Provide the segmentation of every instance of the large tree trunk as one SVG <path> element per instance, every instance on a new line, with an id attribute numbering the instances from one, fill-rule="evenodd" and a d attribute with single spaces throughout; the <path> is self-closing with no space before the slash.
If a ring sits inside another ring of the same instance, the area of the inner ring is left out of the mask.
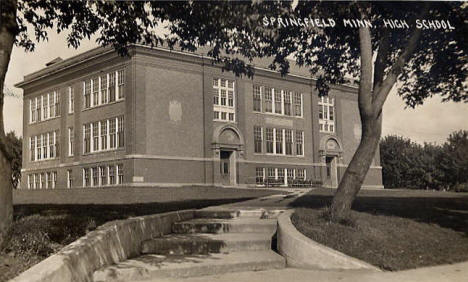
<path id="1" fill-rule="evenodd" d="M 362 135 L 360 143 L 341 181 L 332 202 L 331 209 L 331 216 L 334 221 L 339 221 L 348 217 L 352 204 L 361 187 L 375 155 L 376 150 L 378 146 L 381 135 L 382 115 L 376 118 L 370 117 L 362 117 Z"/>
<path id="2" fill-rule="evenodd" d="M 17 2 L 14 0 L 2 0 L 2 6 L 0 18 L 0 247 L 3 245 L 5 237 L 11 225 L 13 216 L 12 199 L 12 190 L 13 188 L 11 178 L 11 157 L 6 146 L 6 138 L 4 128 L 3 108 L 4 104 L 4 91 L 3 93 L 5 79 L 9 64 L 17 30 L 16 19 L 16 8 Z"/>

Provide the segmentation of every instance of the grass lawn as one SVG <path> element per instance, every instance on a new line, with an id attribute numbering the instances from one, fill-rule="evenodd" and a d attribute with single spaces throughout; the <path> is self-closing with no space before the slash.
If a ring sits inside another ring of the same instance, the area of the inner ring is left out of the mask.
<path id="1" fill-rule="evenodd" d="M 236 189 L 235 194 L 227 194 L 214 190 L 204 190 L 204 199 L 182 200 L 183 196 L 178 196 L 177 201 L 167 201 L 137 204 L 124 204 L 104 205 L 84 204 L 74 205 L 70 204 L 64 205 L 40 204 L 14 205 L 14 221 L 9 240 L 0 251 L 0 281 L 6 281 L 16 276 L 23 271 L 61 249 L 63 247 L 108 221 L 144 215 L 187 209 L 197 209 L 209 206 L 218 205 L 242 201 L 266 195 L 277 194 L 283 192 L 259 190 L 257 191 Z M 157 198 L 157 195 L 152 195 L 151 198 Z M 151 193 L 147 191 L 145 194 Z"/>
<path id="2" fill-rule="evenodd" d="M 350 221 L 345 224 L 337 224 L 329 222 L 323 215 L 326 208 L 331 202 L 334 190 L 328 189 L 316 189 L 290 204 L 297 209 L 292 218 L 292 222 L 300 232 L 320 243 L 384 269 L 394 271 L 441 264 L 460 262 L 468 260 L 468 194 L 457 193 L 409 190 L 385 190 L 381 191 L 375 190 L 370 191 L 362 190 L 354 203 Z"/>

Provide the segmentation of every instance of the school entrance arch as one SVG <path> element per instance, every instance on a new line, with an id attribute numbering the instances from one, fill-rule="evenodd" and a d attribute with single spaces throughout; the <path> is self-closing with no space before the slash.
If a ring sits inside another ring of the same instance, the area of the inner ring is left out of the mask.
<path id="1" fill-rule="evenodd" d="M 214 168 L 214 182 L 227 186 L 234 186 L 238 184 L 238 159 L 243 157 L 244 140 L 240 132 L 236 126 L 232 125 L 224 125 L 214 129 L 213 144 L 212 142 L 215 161 L 213 168 Z"/>

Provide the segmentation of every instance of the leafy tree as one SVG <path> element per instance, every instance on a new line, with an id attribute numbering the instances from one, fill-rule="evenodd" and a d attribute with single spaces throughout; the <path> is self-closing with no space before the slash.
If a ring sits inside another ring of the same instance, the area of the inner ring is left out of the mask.
<path id="1" fill-rule="evenodd" d="M 442 170 L 445 172 L 445 180 L 449 186 L 454 187 L 458 186 L 460 184 L 468 184 L 468 130 L 459 130 L 451 134 L 446 142 L 443 147 L 443 154 L 444 158 L 439 162 Z"/>
<path id="2" fill-rule="evenodd" d="M 388 94 L 394 85 L 399 82 L 399 93 L 410 106 L 416 106 L 432 95 L 441 95 L 448 100 L 460 101 L 468 99 L 463 84 L 466 78 L 467 50 L 467 27 L 464 21 L 467 17 L 467 6 L 463 3 L 407 3 L 357 2 L 345 3 L 315 2 L 299 2 L 295 8 L 288 2 L 205 2 L 201 1 L 179 2 L 141 2 L 30 0 L 3 0 L 0 19 L 0 86 L 3 90 L 5 76 L 14 44 L 29 50 L 34 50 L 34 40 L 39 41 L 47 39 L 47 30 L 68 31 L 67 44 L 76 48 L 82 39 L 98 33 L 97 42 L 101 45 L 112 45 L 122 54 L 127 54 L 128 43 L 139 43 L 151 45 L 161 44 L 165 38 L 154 31 L 163 24 L 169 32 L 168 41 L 170 47 L 178 43 L 183 50 L 193 50 L 200 46 L 210 45 L 207 55 L 237 74 L 253 75 L 253 69 L 249 64 L 254 57 L 270 57 L 272 61 L 271 67 L 287 74 L 289 67 L 288 57 L 294 56 L 295 62 L 309 68 L 312 74 L 317 76 L 317 88 L 320 95 L 327 95 L 328 83 L 344 83 L 346 74 L 359 78 L 359 108 L 362 125 L 362 136 L 360 144 L 340 183 L 332 204 L 332 217 L 338 219 L 346 216 L 369 168 L 381 135 L 382 108 Z M 6 150 L 2 111 L 0 112 L 0 239 L 11 222 L 11 213 L 10 156 Z M 414 27 L 414 18 L 428 18 L 449 19 L 456 30 L 423 30 L 414 28 L 400 29 L 381 28 L 383 19 L 404 19 Z M 294 26 L 263 26 L 264 17 L 333 18 L 338 24 L 333 28 Z M 369 20 L 377 27 L 344 28 L 341 23 L 346 18 Z M 29 38 L 28 27 L 34 31 L 35 38 Z M 3 94 L 0 94 L 0 108 L 3 108 Z"/>
<path id="3" fill-rule="evenodd" d="M 12 173 L 11 178 L 11 182 L 14 188 L 18 188 L 19 183 L 21 178 L 22 158 L 22 137 L 17 137 L 14 131 L 12 131 L 6 134 L 6 144 L 7 150 L 12 157 L 11 164 Z"/>

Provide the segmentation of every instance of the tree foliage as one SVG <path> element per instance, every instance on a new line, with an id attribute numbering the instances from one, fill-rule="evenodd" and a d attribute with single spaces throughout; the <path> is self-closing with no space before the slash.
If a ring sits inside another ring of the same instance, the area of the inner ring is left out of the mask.
<path id="1" fill-rule="evenodd" d="M 22 137 L 17 137 L 14 131 L 12 131 L 6 134 L 6 144 L 7 150 L 12 157 L 11 162 L 11 167 L 12 171 L 11 180 L 13 187 L 17 188 L 19 184 L 21 178 L 22 158 Z"/>
<path id="2" fill-rule="evenodd" d="M 421 145 L 399 136 L 387 136 L 383 138 L 380 144 L 380 149 L 381 161 L 383 172 L 383 183 L 386 188 L 436 189 L 438 190 L 445 189 L 453 190 L 466 189 L 468 192 L 468 130 L 461 130 L 452 133 L 444 144 L 438 145 L 427 143 Z"/>

